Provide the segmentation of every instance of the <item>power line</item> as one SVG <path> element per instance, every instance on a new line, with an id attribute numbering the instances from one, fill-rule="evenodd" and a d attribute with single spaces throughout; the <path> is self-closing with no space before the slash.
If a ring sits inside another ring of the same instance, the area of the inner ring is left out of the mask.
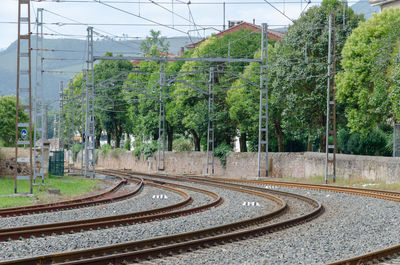
<path id="1" fill-rule="evenodd" d="M 203 2 L 197 1 L 189 3 L 192 5 L 221 5 L 225 3 L 227 5 L 263 5 L 266 3 L 258 1 L 237 1 L 231 2 L 227 1 L 223 1 Z M 31 2 L 36 2 L 69 3 L 93 3 L 93 0 L 56 0 L 58 1 L 52 0 L 31 0 Z M 122 4 L 141 4 L 139 5 L 153 4 L 150 2 L 144 2 L 136 0 L 130 1 L 125 0 L 117 1 L 110 1 L 104 0 L 103 3 Z M 301 4 L 304 2 L 301 0 L 297 1 L 268 1 L 272 4 Z M 172 2 L 163 1 L 159 1 L 158 4 L 163 5 L 168 5 Z M 177 1 L 174 5 L 187 5 L 187 3 L 182 1 Z M 354 3 L 363 2 L 368 3 L 368 0 L 363 1 L 359 1 L 353 0 L 355 1 L 347 1 L 347 3 Z M 314 4 L 321 4 L 323 1 L 313 1 Z M 14 0 L 12 1 L 18 1 Z"/>
<path id="2" fill-rule="evenodd" d="M 166 27 L 173 30 L 180 32 L 184 34 L 186 34 L 188 33 L 181 30 L 175 28 L 161 23 L 155 21 L 133 13 L 117 7 L 111 5 L 106 3 L 99 0 L 93 0 L 93 1 L 106 6 L 108 7 L 124 13 L 137 17 L 152 23 L 156 24 L 160 26 Z"/>

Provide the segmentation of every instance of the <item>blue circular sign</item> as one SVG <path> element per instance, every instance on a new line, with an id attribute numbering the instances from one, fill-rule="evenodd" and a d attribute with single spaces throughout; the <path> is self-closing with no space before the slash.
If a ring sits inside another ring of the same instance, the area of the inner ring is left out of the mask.
<path id="1" fill-rule="evenodd" d="M 25 138 L 27 135 L 27 131 L 28 130 L 24 129 L 21 131 L 21 135 L 22 139 L 26 139 Z"/>

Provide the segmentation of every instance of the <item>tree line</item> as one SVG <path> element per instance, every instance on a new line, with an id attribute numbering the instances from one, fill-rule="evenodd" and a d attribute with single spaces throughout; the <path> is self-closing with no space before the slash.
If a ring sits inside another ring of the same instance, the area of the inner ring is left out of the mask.
<path id="1" fill-rule="evenodd" d="M 400 70 L 398 55 L 399 47 L 400 9 L 388 9 L 366 21 L 347 7 L 343 14 L 343 1 L 324 0 L 321 5 L 312 7 L 305 12 L 289 28 L 281 41 L 268 40 L 269 131 L 269 151 L 289 152 L 298 151 L 325 151 L 325 134 L 328 40 L 328 16 L 334 14 L 335 55 L 338 142 L 339 152 L 353 154 L 380 155 L 392 155 L 392 126 L 399 118 L 399 93 Z M 185 151 L 200 151 L 206 149 L 208 110 L 208 71 L 210 67 L 223 70 L 216 73 L 213 80 L 215 97 L 215 138 L 216 152 L 231 151 L 234 138 L 239 138 L 241 152 L 257 151 L 258 131 L 259 88 L 255 86 L 260 81 L 260 67 L 258 63 L 216 63 L 187 61 L 165 63 L 166 78 L 180 75 L 183 82 L 174 82 L 163 88 L 166 117 L 166 130 L 168 150 Z M 107 143 L 113 141 L 118 148 L 126 134 L 135 136 L 135 143 L 125 140 L 125 148 L 133 144 L 137 150 L 155 149 L 154 141 L 158 141 L 159 119 L 159 95 L 160 63 L 152 61 L 142 61 L 137 64 L 126 61 L 113 61 L 105 60 L 95 64 L 94 71 L 95 82 L 100 83 L 120 73 L 131 72 L 127 78 L 113 81 L 111 86 L 96 90 L 95 112 L 96 116 L 96 141 L 98 147 L 102 132 L 106 133 Z M 261 33 L 247 30 L 240 30 L 218 38 L 211 36 L 196 47 L 183 53 L 183 57 L 198 58 L 205 57 L 260 58 Z M 71 124 L 76 132 L 84 133 L 83 106 L 80 100 L 83 87 L 83 73 L 74 76 L 70 87 L 65 92 L 71 100 L 64 110 L 64 124 Z M 169 46 L 159 32 L 151 31 L 151 35 L 142 43 L 142 51 L 149 56 L 165 56 Z M 104 56 L 115 56 L 109 52 Z"/>

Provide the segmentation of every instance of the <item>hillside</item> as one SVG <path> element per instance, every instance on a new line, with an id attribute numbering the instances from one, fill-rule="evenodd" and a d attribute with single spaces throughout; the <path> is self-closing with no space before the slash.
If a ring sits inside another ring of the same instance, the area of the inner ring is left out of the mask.
<path id="1" fill-rule="evenodd" d="M 85 57 L 86 41 L 77 39 L 45 39 L 43 45 L 44 49 L 55 49 L 59 51 L 51 52 L 44 52 L 44 58 L 60 58 L 69 60 L 45 60 L 44 70 L 49 71 L 64 71 L 61 73 L 53 73 L 45 72 L 44 77 L 44 93 L 48 101 L 55 101 L 58 97 L 58 87 L 61 80 L 66 82 L 73 77 L 75 73 L 81 71 L 85 63 Z M 0 50 L 0 95 L 4 95 L 15 94 L 16 84 L 17 43 L 16 41 L 4 50 Z M 139 47 L 142 40 L 106 40 L 103 39 L 95 41 L 94 46 L 95 56 L 103 55 L 105 52 L 110 51 L 116 54 L 132 55 L 140 52 Z M 181 37 L 167 38 L 170 43 L 170 53 L 177 54 L 184 45 L 190 43 L 189 38 Z M 36 83 L 35 76 L 35 59 L 36 51 L 32 51 L 32 85 Z M 32 38 L 32 47 L 36 48 L 36 39 Z M 198 38 L 192 38 L 193 42 L 198 41 Z"/>

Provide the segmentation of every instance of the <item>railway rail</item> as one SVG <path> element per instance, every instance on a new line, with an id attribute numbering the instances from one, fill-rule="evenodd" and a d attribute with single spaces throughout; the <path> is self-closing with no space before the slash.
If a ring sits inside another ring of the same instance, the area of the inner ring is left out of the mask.
<path id="1" fill-rule="evenodd" d="M 184 185 L 169 183 L 168 180 L 193 182 L 204 185 L 209 185 L 248 193 L 269 198 L 280 204 L 279 208 L 265 215 L 242 221 L 186 233 L 166 236 L 102 247 L 17 260 L 0 263 L 1 264 L 107 264 L 123 264 L 167 256 L 219 244 L 250 238 L 284 229 L 314 219 L 324 211 L 320 203 L 309 198 L 296 194 L 297 197 L 307 201 L 314 206 L 313 210 L 299 217 L 276 223 L 269 222 L 284 214 L 287 210 L 286 202 L 271 194 L 282 195 L 287 192 L 275 190 L 268 190 L 264 187 L 258 187 L 254 185 L 278 186 L 325 191 L 345 193 L 378 198 L 387 200 L 400 201 L 400 193 L 389 191 L 339 187 L 325 185 L 307 184 L 261 180 L 245 180 L 213 178 L 206 178 L 198 176 L 179 176 L 146 174 L 135 172 L 124 172 L 112 170 L 102 172 L 108 174 L 118 174 L 126 177 L 134 175 L 143 177 L 144 182 L 149 185 L 158 185 L 185 188 L 190 187 Z M 400 245 L 344 260 L 338 261 L 330 264 L 364 264 L 368 262 L 374 262 L 383 261 L 389 258 L 397 257 L 400 252 Z M 152 177 L 152 179 L 145 178 L 144 176 Z M 154 219 L 162 219 L 157 217 Z"/>
<path id="2" fill-rule="evenodd" d="M 118 192 L 121 188 L 127 184 L 127 180 L 121 177 L 118 177 L 119 181 L 118 183 L 108 190 L 102 193 L 86 197 L 73 200 L 62 201 L 48 204 L 44 204 L 28 206 L 11 208 L 0 209 L 0 217 L 11 217 L 32 214 L 51 212 L 87 207 L 95 205 L 109 203 L 125 199 L 135 195 L 139 191 L 143 184 L 139 182 L 138 185 L 139 185 L 138 189 L 133 192 Z"/>
<path id="3" fill-rule="evenodd" d="M 147 222 L 169 218 L 175 216 L 190 214 L 205 210 L 205 209 L 216 206 L 222 202 L 222 199 L 217 194 L 204 190 L 190 187 L 186 187 L 182 185 L 174 185 L 177 186 L 187 188 L 199 192 L 205 193 L 213 199 L 210 203 L 197 207 L 177 211 L 177 209 L 187 206 L 192 202 L 192 198 L 185 192 L 178 189 L 160 184 L 150 182 L 146 182 L 145 185 L 153 186 L 159 188 L 165 189 L 178 194 L 182 196 L 184 200 L 172 205 L 146 211 L 131 213 L 127 214 L 75 221 L 29 226 L 18 227 L 3 229 L 0 230 L 0 241 L 6 241 L 20 239 L 30 237 L 42 237 L 48 235 L 53 235 L 57 234 L 81 232 L 90 230 L 101 229 L 119 226 L 131 225 L 136 223 Z M 135 181 L 131 179 L 127 179 L 128 182 Z M 142 188 L 140 185 L 135 192 Z M 141 179 L 140 183 L 142 184 L 145 182 Z"/>
<path id="4" fill-rule="evenodd" d="M 184 251 L 189 251 L 193 249 L 238 240 L 272 232 L 302 223 L 317 217 L 322 212 L 323 208 L 319 202 L 300 195 L 294 195 L 304 200 L 313 205 L 313 210 L 304 215 L 281 222 L 271 224 L 270 221 L 284 214 L 287 209 L 287 204 L 279 198 L 270 194 L 264 189 L 255 190 L 254 187 L 250 188 L 238 185 L 214 184 L 202 182 L 203 184 L 221 187 L 267 198 L 279 203 L 280 207 L 266 214 L 250 219 L 210 228 L 186 233 L 160 237 L 144 240 L 97 248 L 57 254 L 6 262 L 0 264 L 33 264 L 33 263 L 46 264 L 125 264 L 151 258 L 160 257 L 160 255 L 170 255 Z M 155 183 L 161 183 L 174 186 L 181 185 L 168 183 L 164 180 L 160 181 L 151 180 Z M 107 172 L 115 174 L 115 171 Z M 119 172 L 119 174 L 131 174 Z"/>
<path id="5" fill-rule="evenodd" d="M 286 182 L 263 180 L 242 180 L 221 178 L 212 178 L 212 181 L 221 182 L 230 182 L 263 185 L 271 186 L 271 185 L 287 187 L 320 190 L 326 190 L 336 192 L 342 192 L 365 196 L 373 197 L 381 199 L 391 200 L 400 202 L 400 192 L 371 189 L 344 187 L 338 187 L 325 185 L 311 184 L 304 184 L 292 182 Z M 396 265 L 400 260 L 399 258 L 400 254 L 400 245 L 396 245 L 391 247 L 368 253 L 354 257 L 330 263 L 328 265 L 349 265 L 372 264 L 376 264 L 380 263 L 385 264 L 391 264 L 390 261 L 394 260 Z"/>

